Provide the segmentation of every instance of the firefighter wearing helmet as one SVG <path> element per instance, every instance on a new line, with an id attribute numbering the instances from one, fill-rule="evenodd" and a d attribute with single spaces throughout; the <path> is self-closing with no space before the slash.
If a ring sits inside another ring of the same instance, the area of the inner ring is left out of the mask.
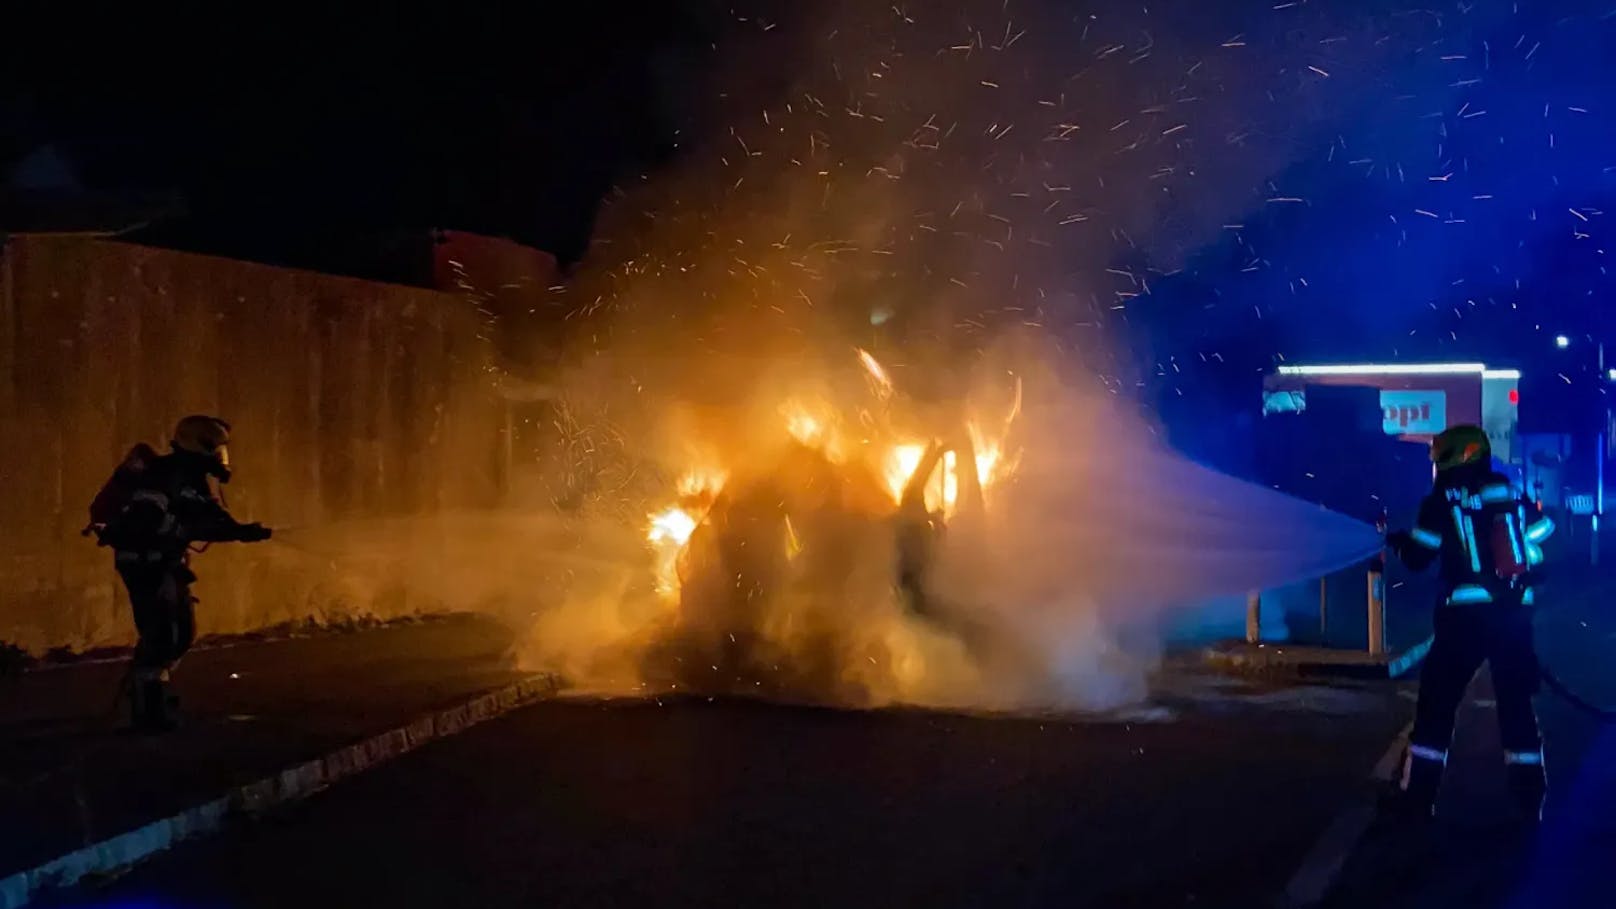
<path id="1" fill-rule="evenodd" d="M 189 586 L 197 579 L 189 567 L 192 544 L 230 541 L 251 542 L 269 539 L 272 531 L 258 523 L 239 523 L 228 512 L 209 481 L 228 482 L 230 424 L 216 417 L 194 415 L 181 419 L 172 434 L 170 454 L 160 455 L 144 444 L 132 450 L 92 504 L 89 531 L 114 550 L 114 564 L 129 593 L 138 637 L 132 662 L 129 692 L 133 725 L 151 732 L 173 727 L 175 702 L 166 688 L 170 670 L 195 639 L 194 602 Z"/>
<path id="2" fill-rule="evenodd" d="M 1395 805 L 1415 817 L 1431 817 L 1454 728 L 1455 712 L 1473 675 L 1485 660 L 1490 665 L 1510 790 L 1523 820 L 1539 821 L 1546 792 L 1542 745 L 1532 700 L 1540 681 L 1531 620 L 1534 570 L 1542 561 L 1541 543 L 1553 532 L 1554 524 L 1492 467 L 1489 439 L 1480 427 L 1459 424 L 1435 436 L 1430 451 L 1435 470 L 1434 487 L 1421 504 L 1415 527 L 1387 535 L 1389 547 L 1415 572 L 1439 564 L 1441 591 L 1434 618 L 1434 640 L 1422 668 L 1415 722 L 1405 757 Z"/>

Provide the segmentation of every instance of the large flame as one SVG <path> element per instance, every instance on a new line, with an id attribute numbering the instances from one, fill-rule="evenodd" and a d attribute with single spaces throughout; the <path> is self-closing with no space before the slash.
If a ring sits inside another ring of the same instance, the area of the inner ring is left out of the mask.
<path id="1" fill-rule="evenodd" d="M 799 395 L 788 398 L 777 408 L 786 434 L 797 443 L 824 455 L 831 463 L 846 464 L 860 458 L 883 480 L 893 506 L 899 505 L 934 443 L 930 440 L 904 438 L 888 432 L 885 439 L 867 410 L 859 410 L 858 436 L 848 433 L 841 411 L 826 398 Z M 691 538 L 706 517 L 728 478 L 728 471 L 707 466 L 681 474 L 676 486 L 678 502 L 649 515 L 647 539 L 651 547 L 656 588 L 663 597 L 677 601 L 681 588 L 679 565 Z M 1005 457 L 1004 441 L 1020 408 L 1021 389 L 1018 379 L 1015 403 L 994 435 L 972 420 L 963 427 L 971 441 L 977 484 L 984 493 L 1014 472 L 1014 458 Z M 942 452 L 919 487 L 926 512 L 945 521 L 956 513 L 963 480 L 957 452 L 951 448 Z M 876 395 L 884 399 L 893 394 L 893 385 L 883 365 L 866 350 L 856 349 L 857 357 L 872 381 Z M 803 549 L 787 514 L 785 521 L 788 555 L 793 558 Z"/>
<path id="2" fill-rule="evenodd" d="M 855 452 L 856 447 L 843 431 L 839 413 L 827 400 L 794 397 L 781 404 L 779 411 L 785 421 L 785 427 L 789 435 L 802 445 L 820 451 L 836 463 L 845 463 Z"/>
<path id="3" fill-rule="evenodd" d="M 928 512 L 943 514 L 945 518 L 952 515 L 957 504 L 960 484 L 956 453 L 951 450 L 943 453 L 921 485 L 922 499 Z M 885 459 L 883 474 L 894 501 L 900 503 L 909 485 L 917 473 L 929 447 L 927 443 L 910 442 L 896 445 L 890 448 Z"/>
<path id="4" fill-rule="evenodd" d="M 888 451 L 884 460 L 883 476 L 895 502 L 900 502 L 910 480 L 918 469 L 927 447 L 924 443 L 905 443 L 892 446 Z"/>
<path id="5" fill-rule="evenodd" d="M 648 536 L 654 560 L 653 569 L 657 592 L 667 599 L 677 599 L 680 590 L 678 567 L 680 556 L 699 523 L 700 517 L 685 508 L 675 505 L 651 515 Z"/>
<path id="6" fill-rule="evenodd" d="M 707 468 L 689 470 L 679 477 L 676 486 L 679 496 L 679 502 L 650 515 L 647 537 L 653 556 L 653 573 L 658 593 L 668 599 L 677 600 L 679 593 L 679 560 L 691 537 L 708 512 L 727 478 L 726 472 Z"/>

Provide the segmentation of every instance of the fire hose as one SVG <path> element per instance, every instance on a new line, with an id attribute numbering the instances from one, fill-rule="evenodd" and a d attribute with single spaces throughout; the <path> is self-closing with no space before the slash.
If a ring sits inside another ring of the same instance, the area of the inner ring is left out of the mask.
<path id="1" fill-rule="evenodd" d="M 1601 707 L 1591 702 L 1578 694 L 1561 680 L 1546 666 L 1540 662 L 1539 667 L 1540 678 L 1548 688 L 1576 709 L 1603 722 L 1616 721 L 1616 709 Z"/>
<path id="2" fill-rule="evenodd" d="M 1575 709 L 1602 722 L 1616 721 L 1616 708 L 1600 706 L 1579 694 L 1562 680 L 1546 665 L 1540 659 L 1538 663 L 1539 676 L 1546 687 Z M 1387 527 L 1386 517 L 1383 511 L 1375 525 L 1378 532 L 1385 534 Z M 1386 553 L 1384 548 L 1377 558 L 1382 567 L 1386 563 Z"/>

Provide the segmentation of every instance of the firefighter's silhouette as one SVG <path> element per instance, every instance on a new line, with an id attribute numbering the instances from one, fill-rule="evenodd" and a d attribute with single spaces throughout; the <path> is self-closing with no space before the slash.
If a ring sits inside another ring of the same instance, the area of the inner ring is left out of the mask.
<path id="1" fill-rule="evenodd" d="M 1524 820 L 1540 820 L 1547 788 L 1541 739 L 1532 701 L 1540 678 L 1533 640 L 1534 573 L 1542 558 L 1540 544 L 1553 532 L 1554 524 L 1492 467 L 1489 439 L 1481 428 L 1462 424 L 1445 430 L 1433 439 L 1431 455 L 1436 471 L 1433 487 L 1421 504 L 1415 527 L 1388 535 L 1389 546 L 1413 571 L 1439 564 L 1441 596 L 1436 608 L 1434 641 L 1423 665 L 1415 720 L 1395 802 L 1400 810 L 1418 818 L 1432 816 L 1453 732 L 1455 713 L 1470 681 L 1484 661 L 1490 665 L 1510 789 Z"/>
<path id="2" fill-rule="evenodd" d="M 175 702 L 166 688 L 170 669 L 189 648 L 195 636 L 194 603 L 189 587 L 196 578 L 190 568 L 191 544 L 231 541 L 252 542 L 269 539 L 272 531 L 258 523 L 238 523 L 228 512 L 209 481 L 229 482 L 229 424 L 216 417 L 193 415 L 181 419 L 173 432 L 170 454 L 160 455 L 144 444 L 133 448 L 92 504 L 89 531 L 114 550 L 114 564 L 129 593 L 138 637 L 128 682 L 132 721 L 136 728 L 153 732 L 175 725 Z"/>

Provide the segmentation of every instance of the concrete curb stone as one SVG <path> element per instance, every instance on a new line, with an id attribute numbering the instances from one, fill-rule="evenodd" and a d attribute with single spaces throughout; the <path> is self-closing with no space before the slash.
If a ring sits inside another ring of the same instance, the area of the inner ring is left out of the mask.
<path id="1" fill-rule="evenodd" d="M 254 815 L 304 799 L 349 776 L 368 770 L 432 741 L 454 735 L 483 722 L 553 695 L 561 685 L 555 676 L 541 675 L 525 678 L 452 707 L 424 715 L 406 724 L 293 766 L 162 819 L 84 847 L 27 870 L 0 879 L 0 909 L 19 909 L 47 891 L 71 887 L 90 878 L 112 875 L 165 851 L 185 840 L 216 833 L 233 817 Z"/>

